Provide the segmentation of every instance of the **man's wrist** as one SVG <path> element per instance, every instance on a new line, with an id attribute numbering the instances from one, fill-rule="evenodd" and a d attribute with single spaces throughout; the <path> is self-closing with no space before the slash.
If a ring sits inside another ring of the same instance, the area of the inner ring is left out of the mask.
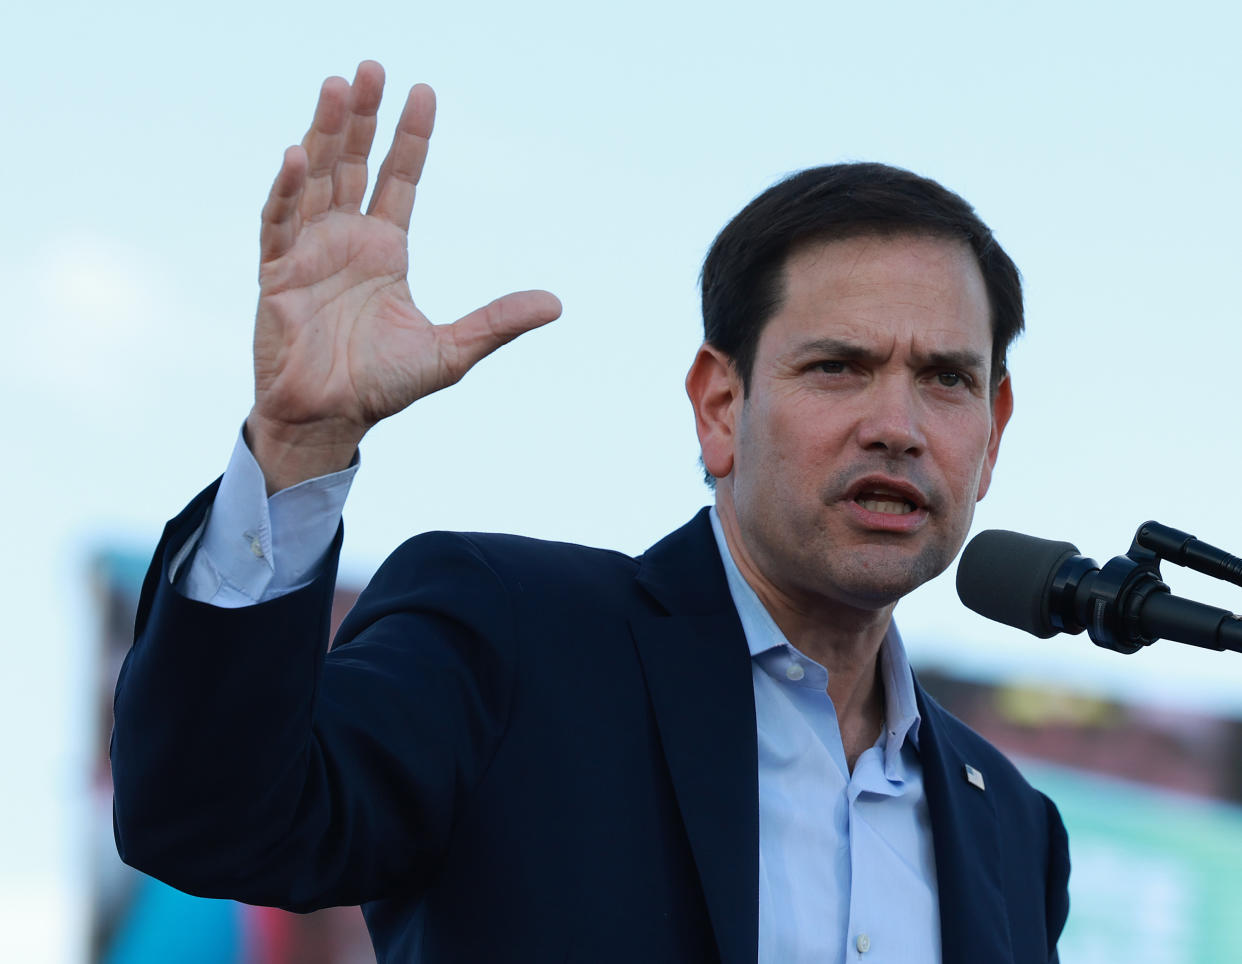
<path id="1" fill-rule="evenodd" d="M 344 470 L 353 462 L 362 433 L 339 424 L 295 427 L 278 425 L 252 411 L 246 421 L 243 431 L 245 441 L 263 473 L 268 497 L 307 480 L 332 474 Z"/>

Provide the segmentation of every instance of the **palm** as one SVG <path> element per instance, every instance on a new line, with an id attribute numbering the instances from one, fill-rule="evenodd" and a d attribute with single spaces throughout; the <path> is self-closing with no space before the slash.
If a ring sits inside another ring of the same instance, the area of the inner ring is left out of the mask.
<path id="1" fill-rule="evenodd" d="M 479 359 L 521 333 L 557 317 L 561 305 L 550 293 L 533 291 L 506 295 L 448 325 L 433 325 L 416 307 L 407 282 L 409 220 L 434 118 L 434 97 L 428 87 L 415 87 L 409 94 L 390 150 L 378 174 L 367 213 L 360 211 L 384 74 L 378 64 L 363 63 L 352 86 L 337 77 L 324 83 L 313 123 L 301 147 L 288 150 L 262 215 L 260 293 L 255 334 L 256 399 L 248 424 L 257 456 L 277 439 L 281 446 L 350 451 L 370 426 L 426 395 L 456 382 Z"/>
<path id="2" fill-rule="evenodd" d="M 255 349 L 256 388 L 268 408 L 290 422 L 303 423 L 330 416 L 345 419 L 364 429 L 447 383 L 437 333 L 448 329 L 436 329 L 414 305 L 406 278 L 406 234 L 393 224 L 359 214 L 332 212 L 301 229 L 297 243 L 279 264 L 264 268 Z"/>

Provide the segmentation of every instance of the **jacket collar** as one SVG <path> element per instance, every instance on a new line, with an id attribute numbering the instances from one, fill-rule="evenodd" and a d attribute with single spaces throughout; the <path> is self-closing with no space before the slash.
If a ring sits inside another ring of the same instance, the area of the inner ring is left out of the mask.
<path id="1" fill-rule="evenodd" d="M 758 954 L 758 825 L 757 744 L 750 657 L 743 631 L 730 596 L 706 508 L 692 520 L 657 544 L 641 558 L 637 580 L 645 591 L 632 609 L 630 624 L 646 678 L 663 749 L 704 892 L 722 964 L 753 964 Z"/>

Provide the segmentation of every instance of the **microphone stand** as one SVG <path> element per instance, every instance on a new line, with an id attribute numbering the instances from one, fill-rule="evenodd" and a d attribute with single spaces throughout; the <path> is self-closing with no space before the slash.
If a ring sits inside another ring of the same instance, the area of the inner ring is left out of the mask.
<path id="1" fill-rule="evenodd" d="M 1053 620 L 1062 631 L 1076 633 L 1085 628 L 1095 645 L 1129 655 L 1163 637 L 1212 650 L 1242 652 L 1242 619 L 1225 610 L 1173 596 L 1161 577 L 1160 564 L 1164 560 L 1242 586 L 1242 560 L 1176 529 L 1151 521 L 1140 526 L 1127 553 L 1110 560 L 1094 574 L 1094 578 L 1084 578 L 1095 564 L 1090 560 L 1059 573 L 1052 588 L 1054 597 L 1067 592 L 1073 594 L 1072 615 Z"/>

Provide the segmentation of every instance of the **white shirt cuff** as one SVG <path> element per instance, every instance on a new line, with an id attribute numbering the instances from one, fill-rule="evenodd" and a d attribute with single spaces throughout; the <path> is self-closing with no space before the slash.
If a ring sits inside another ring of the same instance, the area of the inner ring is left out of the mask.
<path id="1" fill-rule="evenodd" d="M 342 471 L 304 481 L 268 497 L 262 472 L 239 431 L 232 454 L 180 591 L 190 599 L 232 609 L 272 599 L 300 588 L 312 581 L 335 535 L 351 483 L 360 463 L 357 454 L 350 466 Z"/>

